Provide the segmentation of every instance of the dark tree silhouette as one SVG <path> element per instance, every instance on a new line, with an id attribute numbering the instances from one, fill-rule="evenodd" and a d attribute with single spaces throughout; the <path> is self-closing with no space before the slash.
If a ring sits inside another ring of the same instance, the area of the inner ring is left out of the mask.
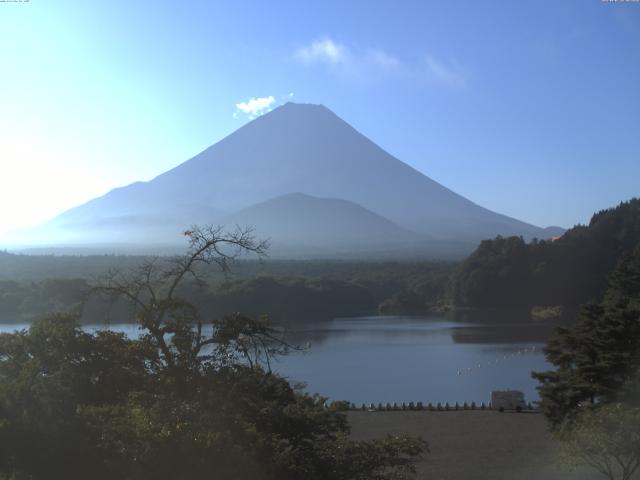
<path id="1" fill-rule="evenodd" d="M 142 329 L 148 333 L 146 340 L 154 343 L 162 353 L 160 359 L 168 368 L 193 367 L 203 348 L 216 342 L 216 338 L 206 338 L 203 334 L 203 321 L 196 307 L 180 295 L 183 283 L 190 279 L 200 286 L 205 286 L 202 267 L 215 265 L 225 273 L 229 272 L 232 264 L 239 256 L 250 253 L 262 258 L 267 254 L 268 241 L 256 239 L 251 228 L 238 228 L 228 233 L 221 226 L 193 227 L 183 233 L 189 240 L 189 249 L 184 255 L 166 259 L 154 258 L 146 261 L 138 267 L 127 272 L 113 270 L 92 289 L 91 293 L 106 295 L 114 301 L 123 300 L 132 306 L 136 320 Z M 263 323 L 255 322 L 256 334 L 260 337 L 275 334 Z M 249 334 L 246 327 L 243 335 Z"/>
<path id="2" fill-rule="evenodd" d="M 170 260 L 152 259 L 130 272 L 112 272 L 91 292 L 125 300 L 133 307 L 143 335 L 136 340 L 109 331 L 85 332 L 78 326 L 76 317 L 55 314 L 33 324 L 29 330 L 0 336 L 0 478 L 45 480 L 77 478 L 139 480 L 222 478 L 230 480 L 400 480 L 414 477 L 416 460 L 428 449 L 423 440 L 400 436 L 368 442 L 350 440 L 347 420 L 338 405 L 328 405 L 325 398 L 304 393 L 270 370 L 270 358 L 294 348 L 264 319 L 254 320 L 237 312 L 207 324 L 197 309 L 181 295 L 185 281 L 203 282 L 203 271 L 211 264 L 227 272 L 231 263 L 246 251 L 263 257 L 267 244 L 256 240 L 249 229 L 227 234 L 218 228 L 193 228 L 185 233 L 191 242 L 188 254 Z"/>
<path id="3" fill-rule="evenodd" d="M 557 368 L 552 371 L 534 373 L 533 376 L 541 382 L 539 389 L 542 400 L 541 407 L 553 425 L 557 427 L 573 418 L 586 408 L 619 401 L 640 404 L 640 244 L 633 253 L 623 257 L 610 277 L 610 285 L 601 304 L 585 306 L 575 325 L 559 328 L 549 341 L 545 349 L 546 358 Z"/>

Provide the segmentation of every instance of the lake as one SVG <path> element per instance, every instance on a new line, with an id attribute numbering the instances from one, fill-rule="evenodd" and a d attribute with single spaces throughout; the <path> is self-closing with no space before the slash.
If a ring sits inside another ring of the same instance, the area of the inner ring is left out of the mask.
<path id="1" fill-rule="evenodd" d="M 510 323 L 502 321 L 465 322 L 448 320 L 437 316 L 427 317 L 375 316 L 369 317 L 337 319 L 290 327 L 291 341 L 301 345 L 310 345 L 306 351 L 293 353 L 276 361 L 272 368 L 295 382 L 305 382 L 310 393 L 317 392 L 332 399 L 344 399 L 355 403 L 418 402 L 488 402 L 491 390 L 512 389 L 524 391 L 527 401 L 537 400 L 536 383 L 530 376 L 530 372 L 549 369 L 542 353 L 542 348 L 550 330 L 548 325 L 536 323 Z M 132 337 L 138 334 L 137 326 L 130 325 L 111 325 L 112 329 L 125 332 Z M 28 327 L 27 324 L 0 324 L 0 331 L 5 332 Z M 87 331 L 103 327 L 98 325 L 87 325 Z"/>

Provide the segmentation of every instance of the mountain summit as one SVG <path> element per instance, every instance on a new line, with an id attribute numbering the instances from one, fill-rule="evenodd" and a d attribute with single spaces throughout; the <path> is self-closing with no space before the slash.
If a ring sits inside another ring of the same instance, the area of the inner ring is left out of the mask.
<path id="1" fill-rule="evenodd" d="M 288 103 L 252 121 L 191 159 L 147 182 L 140 182 L 118 189 L 64 213 L 45 225 L 52 243 L 132 243 L 150 241 L 170 243 L 183 230 L 193 223 L 219 223 L 252 206 L 296 192 L 312 197 L 349 202 L 351 215 L 368 217 L 362 224 L 372 225 L 374 217 L 379 231 L 392 236 L 395 244 L 401 236 L 415 245 L 416 237 L 423 238 L 431 246 L 452 241 L 466 244 L 469 252 L 477 241 L 499 235 L 519 235 L 544 238 L 551 236 L 549 231 L 488 210 L 455 193 L 392 156 L 322 105 Z M 331 208 L 338 214 L 345 204 L 324 201 L 322 207 L 323 215 L 317 217 L 316 230 L 326 232 L 338 224 L 343 230 L 358 222 L 327 223 Z M 275 214 L 279 204 L 291 210 L 296 196 L 267 204 L 269 212 L 282 220 L 284 213 Z M 353 249 L 361 241 L 371 244 L 370 230 L 360 236 L 341 231 L 341 236 L 350 238 Z M 275 226 L 269 229 L 276 243 L 281 235 L 283 243 L 290 243 L 285 231 L 278 232 Z M 304 205 L 318 209 L 318 202 L 305 197 L 297 197 Z M 299 221 L 300 208 L 295 209 L 291 221 Z M 331 238 L 339 238 L 338 231 Z"/>

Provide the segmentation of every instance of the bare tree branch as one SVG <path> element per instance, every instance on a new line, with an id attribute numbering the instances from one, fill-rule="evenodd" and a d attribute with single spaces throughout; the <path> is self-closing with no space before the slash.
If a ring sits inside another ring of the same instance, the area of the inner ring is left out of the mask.
<path id="1" fill-rule="evenodd" d="M 166 365 L 172 367 L 206 358 L 213 360 L 228 359 L 239 353 L 253 367 L 260 366 L 263 361 L 270 372 L 272 356 L 285 353 L 299 347 L 287 344 L 265 320 L 253 321 L 244 317 L 230 317 L 214 323 L 211 336 L 204 338 L 203 323 L 196 308 L 186 300 L 180 297 L 179 290 L 187 278 L 191 278 L 197 286 L 204 288 L 206 267 L 215 266 L 225 274 L 229 273 L 232 265 L 242 255 L 252 254 L 261 259 L 267 256 L 269 241 L 256 239 L 252 227 L 237 227 L 229 233 L 220 226 L 205 226 L 193 226 L 183 233 L 189 240 L 188 250 L 184 255 L 166 259 L 155 257 L 145 261 L 138 267 L 128 272 L 110 271 L 90 292 L 106 296 L 113 301 L 124 300 L 132 306 L 138 323 L 158 348 Z M 203 349 L 216 345 L 218 357 L 203 353 Z"/>

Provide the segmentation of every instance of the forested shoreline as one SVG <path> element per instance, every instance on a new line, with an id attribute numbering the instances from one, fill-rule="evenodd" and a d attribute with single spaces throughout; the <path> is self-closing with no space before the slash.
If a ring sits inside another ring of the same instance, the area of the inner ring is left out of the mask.
<path id="1" fill-rule="evenodd" d="M 182 294 L 213 319 L 234 310 L 255 316 L 268 315 L 275 321 L 298 321 L 381 314 L 399 314 L 404 315 L 482 310 L 515 310 L 541 318 L 556 318 L 586 302 L 599 300 L 607 285 L 607 277 L 621 257 L 631 251 L 640 241 L 640 200 L 634 199 L 593 215 L 589 225 L 576 226 L 557 239 L 526 242 L 520 237 L 499 237 L 481 242 L 477 249 L 463 262 L 427 261 L 414 262 L 330 261 L 239 260 L 226 273 L 210 270 L 204 276 L 205 284 L 184 283 Z M 111 255 L 73 256 L 31 256 L 0 252 L 0 323 L 28 322 L 51 311 L 79 311 L 82 307 L 91 314 L 106 310 L 100 303 L 84 304 L 85 295 L 94 284 L 110 272 L 130 270 L 141 263 L 152 261 L 151 257 Z M 109 311 L 123 321 L 128 321 L 127 312 L 116 306 Z M 157 261 L 167 261 L 168 257 L 160 257 Z"/>
<path id="2" fill-rule="evenodd" d="M 267 260 L 263 262 L 239 261 L 232 265 L 230 273 L 225 275 L 211 269 L 204 276 L 206 284 L 184 283 L 181 293 L 213 318 L 235 310 L 255 316 L 268 314 L 273 320 L 292 321 L 350 316 L 374 315 L 380 312 L 418 313 L 425 312 L 444 297 L 447 280 L 455 264 L 451 262 L 415 262 L 278 261 Z M 95 298 L 86 304 L 86 295 L 97 282 L 113 271 L 126 272 L 141 263 L 151 261 L 151 257 L 104 256 L 70 257 L 17 255 L 0 252 L 0 323 L 28 322 L 51 311 L 73 312 L 83 310 L 88 314 L 82 317 L 87 321 L 105 316 L 105 307 Z M 125 320 L 129 319 L 127 312 L 115 305 L 111 310 L 112 314 Z M 162 257 L 154 261 L 169 261 Z"/>
<path id="3" fill-rule="evenodd" d="M 475 251 L 456 268 L 450 280 L 448 299 L 451 304 L 459 307 L 496 308 L 548 306 L 577 306 L 586 302 L 600 299 L 607 286 L 607 278 L 621 258 L 632 251 L 640 241 L 640 199 L 632 199 L 615 207 L 595 213 L 588 225 L 578 225 L 557 239 L 525 241 L 520 237 L 497 238 L 483 241 Z"/>

